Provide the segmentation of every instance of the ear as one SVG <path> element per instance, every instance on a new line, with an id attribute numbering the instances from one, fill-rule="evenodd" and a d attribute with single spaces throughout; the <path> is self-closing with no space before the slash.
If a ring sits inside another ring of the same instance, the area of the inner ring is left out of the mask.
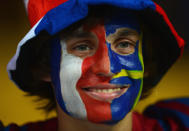
<path id="1" fill-rule="evenodd" d="M 42 80 L 46 82 L 51 82 L 52 80 L 51 81 L 51 76 L 49 75 L 42 78 Z"/>
<path id="2" fill-rule="evenodd" d="M 149 76 L 149 72 L 145 71 L 144 73 L 144 77 L 148 77 Z"/>

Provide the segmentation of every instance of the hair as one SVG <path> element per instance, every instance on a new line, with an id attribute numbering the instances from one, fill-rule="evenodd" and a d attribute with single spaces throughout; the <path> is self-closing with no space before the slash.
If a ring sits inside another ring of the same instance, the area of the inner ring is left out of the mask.
<path id="1" fill-rule="evenodd" d="M 53 36 L 48 35 L 48 37 L 46 32 L 41 32 L 39 36 L 40 37 L 44 37 L 45 41 L 46 42 L 41 42 L 37 39 L 39 38 L 34 38 L 33 40 L 29 41 L 30 43 L 26 45 L 32 44 L 33 45 L 32 50 L 32 55 L 33 60 L 31 60 L 30 64 L 29 64 L 27 73 L 25 73 L 25 76 L 22 81 L 24 83 L 22 88 L 25 89 L 29 96 L 38 96 L 38 101 L 45 100 L 47 100 L 47 102 L 37 108 L 42 109 L 44 109 L 47 113 L 55 109 L 56 107 L 56 102 L 52 84 L 51 82 L 44 81 L 45 77 L 50 77 L 50 73 L 51 69 L 50 67 L 50 63 L 51 41 L 53 38 L 58 37 L 60 33 L 66 36 L 73 32 L 74 30 L 78 28 L 84 23 L 90 23 L 89 20 L 90 17 L 100 18 L 106 15 L 107 16 L 108 14 L 111 18 L 111 16 L 114 12 L 109 10 L 105 10 L 107 11 L 103 13 L 100 11 L 105 8 L 103 8 L 103 6 L 97 8 L 92 6 L 89 14 L 88 17 L 73 24 L 67 28 Z M 142 99 L 146 98 L 150 93 L 152 88 L 153 88 L 153 84 L 151 84 L 151 76 L 155 75 L 157 71 L 156 64 L 153 59 L 152 51 L 153 47 L 151 43 L 150 35 L 148 31 L 142 23 L 141 24 L 141 28 L 143 32 L 143 40 L 144 46 L 143 44 L 143 48 L 144 68 L 145 66 L 144 74 L 143 89 L 142 93 L 141 98 Z M 138 14 L 137 11 L 136 14 Z"/>

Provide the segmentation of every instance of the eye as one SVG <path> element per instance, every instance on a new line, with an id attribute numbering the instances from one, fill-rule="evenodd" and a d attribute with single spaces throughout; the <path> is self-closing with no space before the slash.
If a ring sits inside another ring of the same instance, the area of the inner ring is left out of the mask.
<path id="1" fill-rule="evenodd" d="M 76 56 L 83 57 L 90 56 L 94 54 L 97 48 L 97 46 L 94 42 L 90 41 L 81 41 L 79 42 L 74 43 L 70 45 L 69 45 L 68 49 L 69 53 L 70 53 Z"/>
<path id="2" fill-rule="evenodd" d="M 85 51 L 92 50 L 91 46 L 90 48 L 89 45 L 85 44 L 80 44 L 82 45 L 78 45 L 73 48 L 73 50 L 81 51 Z"/>
<path id="3" fill-rule="evenodd" d="M 126 55 L 134 53 L 135 49 L 135 45 L 136 43 L 132 41 L 128 40 L 117 40 L 119 41 L 115 42 L 116 43 L 112 45 L 112 50 L 113 50 L 117 53 L 122 55 Z"/>
<path id="4" fill-rule="evenodd" d="M 79 27 L 79 28 L 71 32 L 71 34 L 69 34 L 69 36 L 62 38 L 63 36 L 61 38 L 66 41 L 65 42 L 68 54 L 72 54 L 74 56 L 83 58 L 94 55 L 98 47 L 98 39 L 96 34 L 90 31 L 84 29 L 86 28 L 82 27 Z"/>
<path id="5" fill-rule="evenodd" d="M 130 43 L 128 42 L 122 42 L 118 43 L 119 44 L 115 47 L 120 48 L 128 48 Z"/>

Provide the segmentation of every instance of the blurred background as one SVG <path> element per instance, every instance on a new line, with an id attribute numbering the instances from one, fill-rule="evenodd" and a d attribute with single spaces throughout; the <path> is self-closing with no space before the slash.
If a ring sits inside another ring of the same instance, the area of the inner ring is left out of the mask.
<path id="1" fill-rule="evenodd" d="M 7 0 L 1 0 L 0 3 L 0 119 L 5 126 L 11 123 L 16 123 L 20 125 L 29 122 L 40 120 L 44 120 L 48 118 L 56 116 L 56 113 L 54 112 L 47 116 L 43 111 L 36 109 L 39 104 L 35 102 L 36 97 L 27 97 L 25 93 L 20 90 L 8 79 L 8 75 L 6 71 L 6 66 L 9 61 L 14 54 L 18 43 L 28 31 L 30 28 L 22 1 L 23 0 L 15 0 L 11 1 Z M 136 108 L 137 112 L 142 112 L 145 108 L 147 106 L 154 103 L 159 100 L 171 98 L 184 97 L 189 97 L 189 45 L 189 14 L 188 16 L 189 8 L 188 10 L 189 0 L 156 0 L 166 11 L 174 26 L 181 36 L 185 39 L 186 43 L 186 48 L 183 55 L 182 59 L 177 62 L 169 71 L 154 90 L 150 96 L 144 100 L 140 101 Z"/>

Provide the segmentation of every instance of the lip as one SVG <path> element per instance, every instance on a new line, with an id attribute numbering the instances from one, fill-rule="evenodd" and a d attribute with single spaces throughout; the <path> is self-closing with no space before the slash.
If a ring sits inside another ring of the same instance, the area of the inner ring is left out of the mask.
<path id="1" fill-rule="evenodd" d="M 111 103 L 113 99 L 118 98 L 125 93 L 130 86 L 129 84 L 125 85 L 121 85 L 105 84 L 101 84 L 99 85 L 84 87 L 81 88 L 82 90 L 83 91 L 89 96 L 95 99 L 100 101 L 109 102 Z"/>

